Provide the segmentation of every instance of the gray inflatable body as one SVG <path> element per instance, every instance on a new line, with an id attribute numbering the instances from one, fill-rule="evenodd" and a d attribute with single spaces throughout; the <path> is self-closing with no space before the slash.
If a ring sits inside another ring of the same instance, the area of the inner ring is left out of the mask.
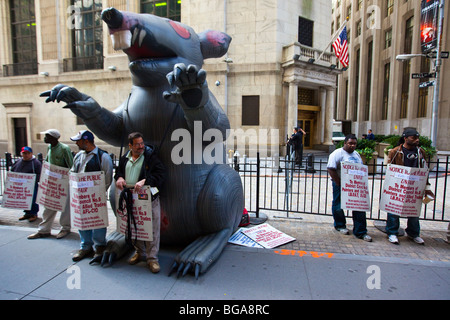
<path id="1" fill-rule="evenodd" d="M 168 171 L 168 176 L 161 193 L 161 244 L 190 244 L 177 257 L 172 269 L 184 274 L 192 270 L 197 275 L 204 272 L 220 255 L 229 237 L 237 228 L 241 219 L 244 206 L 242 185 L 239 175 L 226 164 L 223 144 L 229 124 L 228 118 L 208 88 L 206 81 L 206 72 L 200 68 L 206 58 L 219 57 L 225 54 L 231 39 L 228 35 L 217 31 L 206 31 L 197 35 L 192 28 L 177 22 L 147 14 L 137 14 L 109 8 L 103 11 L 102 18 L 108 25 L 114 48 L 123 50 L 129 57 L 133 84 L 129 98 L 112 112 L 102 107 L 92 98 L 71 87 L 59 85 L 40 95 L 48 97 L 46 102 L 63 101 L 68 104 L 63 108 L 69 108 L 84 121 L 87 126 L 98 137 L 114 146 L 127 145 L 126 135 L 135 131 L 143 133 L 146 143 L 158 147 L 167 132 L 158 154 Z M 212 164 L 201 155 L 207 146 L 211 150 L 212 146 L 221 159 Z M 203 134 L 208 128 L 220 133 L 220 138 L 213 142 L 209 141 L 203 142 Z M 190 139 L 172 133 L 190 132 Z M 190 145 L 190 150 L 179 147 Z"/>

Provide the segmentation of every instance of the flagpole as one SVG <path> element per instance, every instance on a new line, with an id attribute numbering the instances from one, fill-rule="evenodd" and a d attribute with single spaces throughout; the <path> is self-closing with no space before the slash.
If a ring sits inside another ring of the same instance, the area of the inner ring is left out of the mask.
<path id="1" fill-rule="evenodd" d="M 317 60 L 320 61 L 321 58 L 325 52 L 325 51 L 335 40 L 337 35 L 339 35 L 339 34 L 346 25 L 349 19 L 349 17 L 346 18 L 346 19 L 340 27 L 335 33 L 332 37 L 330 42 L 329 43 L 325 48 L 320 55 Z"/>

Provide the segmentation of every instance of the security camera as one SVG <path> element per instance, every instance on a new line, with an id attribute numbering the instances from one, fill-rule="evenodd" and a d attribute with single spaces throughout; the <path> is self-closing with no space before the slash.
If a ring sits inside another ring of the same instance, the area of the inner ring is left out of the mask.
<path id="1" fill-rule="evenodd" d="M 221 84 L 219 80 L 218 79 L 215 83 L 216 86 L 219 86 Z"/>

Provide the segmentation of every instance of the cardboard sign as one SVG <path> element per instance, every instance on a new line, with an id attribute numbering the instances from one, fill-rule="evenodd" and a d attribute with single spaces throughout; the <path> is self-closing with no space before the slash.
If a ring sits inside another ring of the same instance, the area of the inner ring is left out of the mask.
<path id="1" fill-rule="evenodd" d="M 150 186 L 144 186 L 138 194 L 132 189 L 132 202 L 133 210 L 132 214 L 135 222 L 128 227 L 128 213 L 126 207 L 121 210 L 119 208 L 119 201 L 121 190 L 116 189 L 116 205 L 117 229 L 121 234 L 127 235 L 127 229 L 131 229 L 131 236 L 129 235 L 131 240 L 153 241 L 153 227 L 152 206 Z"/>
<path id="2" fill-rule="evenodd" d="M 108 227 L 108 215 L 104 172 L 99 171 L 97 172 L 76 173 L 70 172 L 69 176 L 70 184 L 70 203 L 71 221 L 72 227 L 82 230 L 90 230 Z"/>
<path id="3" fill-rule="evenodd" d="M 54 165 L 47 162 L 43 162 L 37 197 L 36 202 L 44 206 L 45 208 L 57 211 L 63 211 L 65 207 L 67 199 L 69 195 L 69 168 L 66 168 Z"/>
<path id="4" fill-rule="evenodd" d="M 291 237 L 267 224 L 262 224 L 257 226 L 243 230 L 241 232 L 265 248 L 271 249 L 292 241 L 296 240 L 295 238 Z"/>
<path id="5" fill-rule="evenodd" d="M 428 168 L 413 168 L 396 165 L 389 165 L 386 171 L 386 175 L 380 200 L 380 209 L 387 212 L 404 217 L 416 217 L 420 216 L 422 201 L 428 175 Z"/>
<path id="6" fill-rule="evenodd" d="M 263 248 L 264 247 L 260 245 L 244 234 L 241 232 L 247 229 L 243 228 L 240 228 L 229 238 L 228 242 L 234 244 L 249 247 Z"/>
<path id="7" fill-rule="evenodd" d="M 8 171 L 6 177 L 5 185 L 3 194 L 3 198 L 1 206 L 5 208 L 28 210 L 31 210 L 34 191 L 35 182 L 36 178 L 36 174 L 25 173 L 15 172 Z"/>
<path id="8" fill-rule="evenodd" d="M 370 200 L 368 186 L 368 167 L 362 164 L 346 162 L 341 162 L 341 208 L 345 210 L 366 211 L 370 211 Z"/>

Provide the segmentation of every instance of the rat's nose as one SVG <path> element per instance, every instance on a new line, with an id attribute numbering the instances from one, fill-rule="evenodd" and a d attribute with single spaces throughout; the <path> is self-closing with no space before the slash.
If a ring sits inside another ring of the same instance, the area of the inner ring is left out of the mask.
<path id="1" fill-rule="evenodd" d="M 103 21 L 107 24 L 109 28 L 116 29 L 122 26 L 123 16 L 121 12 L 116 9 L 111 7 L 103 10 L 101 16 Z"/>

